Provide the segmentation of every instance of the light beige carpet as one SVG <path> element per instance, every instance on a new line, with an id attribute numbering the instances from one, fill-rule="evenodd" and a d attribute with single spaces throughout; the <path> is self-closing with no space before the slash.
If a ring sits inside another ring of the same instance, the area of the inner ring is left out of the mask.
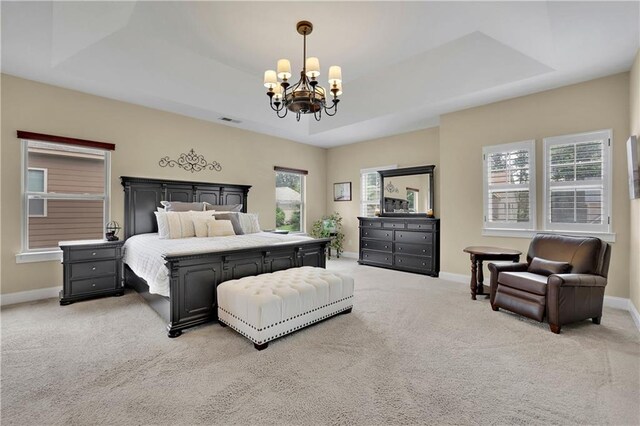
<path id="1" fill-rule="evenodd" d="M 329 268 L 352 273 L 356 279 L 355 307 L 352 314 L 340 316 L 272 342 L 266 350 L 258 353 L 250 342 L 232 330 L 213 324 L 185 332 L 179 339 L 167 339 L 162 320 L 133 291 L 120 298 L 103 298 L 60 307 L 55 299 L 2 309 L 1 425 L 70 424 L 547 424 L 640 424 L 640 336 L 627 312 L 605 308 L 601 326 L 586 322 L 564 327 L 561 335 L 553 335 L 546 326 L 508 313 L 491 311 L 488 300 L 471 301 L 465 285 L 427 277 L 358 265 L 352 260 L 330 261 Z"/>

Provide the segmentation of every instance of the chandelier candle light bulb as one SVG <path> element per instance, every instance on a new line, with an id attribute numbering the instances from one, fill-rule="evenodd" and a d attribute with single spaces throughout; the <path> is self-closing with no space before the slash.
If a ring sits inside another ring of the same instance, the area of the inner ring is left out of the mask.
<path id="1" fill-rule="evenodd" d="M 300 80 L 295 83 L 288 82 L 292 75 L 290 61 L 286 59 L 278 59 L 276 70 L 267 70 L 264 74 L 264 86 L 268 89 L 267 94 L 270 100 L 270 106 L 279 118 L 284 118 L 289 111 L 296 114 L 296 120 L 300 120 L 302 114 L 312 114 L 316 120 L 320 121 L 323 112 L 331 117 L 337 113 L 337 105 L 341 100 L 337 98 L 342 94 L 342 82 L 341 67 L 332 65 L 329 70 L 329 94 L 326 89 L 318 84 L 317 78 L 321 73 L 319 59 L 315 57 L 306 58 L 306 37 L 313 31 L 313 25 L 307 21 L 299 21 L 296 26 L 297 32 L 303 36 L 303 61 L 304 67 L 300 75 Z M 330 99 L 326 100 L 328 94 Z"/>

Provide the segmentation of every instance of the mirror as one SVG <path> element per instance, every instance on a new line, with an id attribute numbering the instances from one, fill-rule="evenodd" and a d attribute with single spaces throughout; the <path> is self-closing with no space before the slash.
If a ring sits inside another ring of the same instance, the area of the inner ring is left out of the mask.
<path id="1" fill-rule="evenodd" d="M 434 205 L 434 165 L 429 165 L 380 171 L 381 195 L 381 216 L 424 216 L 433 217 Z"/>

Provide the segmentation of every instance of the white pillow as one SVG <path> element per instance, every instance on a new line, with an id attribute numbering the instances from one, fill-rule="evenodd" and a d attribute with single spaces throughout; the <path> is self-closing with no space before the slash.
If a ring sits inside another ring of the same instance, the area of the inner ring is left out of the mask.
<path id="1" fill-rule="evenodd" d="M 157 221 L 159 238 L 164 239 L 169 239 L 169 226 L 168 219 L 166 215 L 167 213 L 163 211 L 154 212 Z"/>
<path id="2" fill-rule="evenodd" d="M 207 222 L 208 232 L 208 237 L 227 236 L 231 236 L 236 235 L 233 229 L 233 226 L 230 220 L 216 220 Z"/>
<path id="3" fill-rule="evenodd" d="M 258 221 L 258 214 L 254 213 L 237 213 L 241 227 L 244 233 L 244 234 L 248 234 L 261 232 L 260 225 Z"/>

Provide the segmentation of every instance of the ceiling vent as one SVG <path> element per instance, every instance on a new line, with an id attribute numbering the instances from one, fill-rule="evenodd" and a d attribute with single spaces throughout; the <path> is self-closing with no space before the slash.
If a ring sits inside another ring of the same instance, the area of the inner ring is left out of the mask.
<path id="1" fill-rule="evenodd" d="M 241 121 L 236 119 L 234 119 L 227 117 L 221 117 L 218 119 L 225 122 L 234 123 L 241 123 Z"/>

